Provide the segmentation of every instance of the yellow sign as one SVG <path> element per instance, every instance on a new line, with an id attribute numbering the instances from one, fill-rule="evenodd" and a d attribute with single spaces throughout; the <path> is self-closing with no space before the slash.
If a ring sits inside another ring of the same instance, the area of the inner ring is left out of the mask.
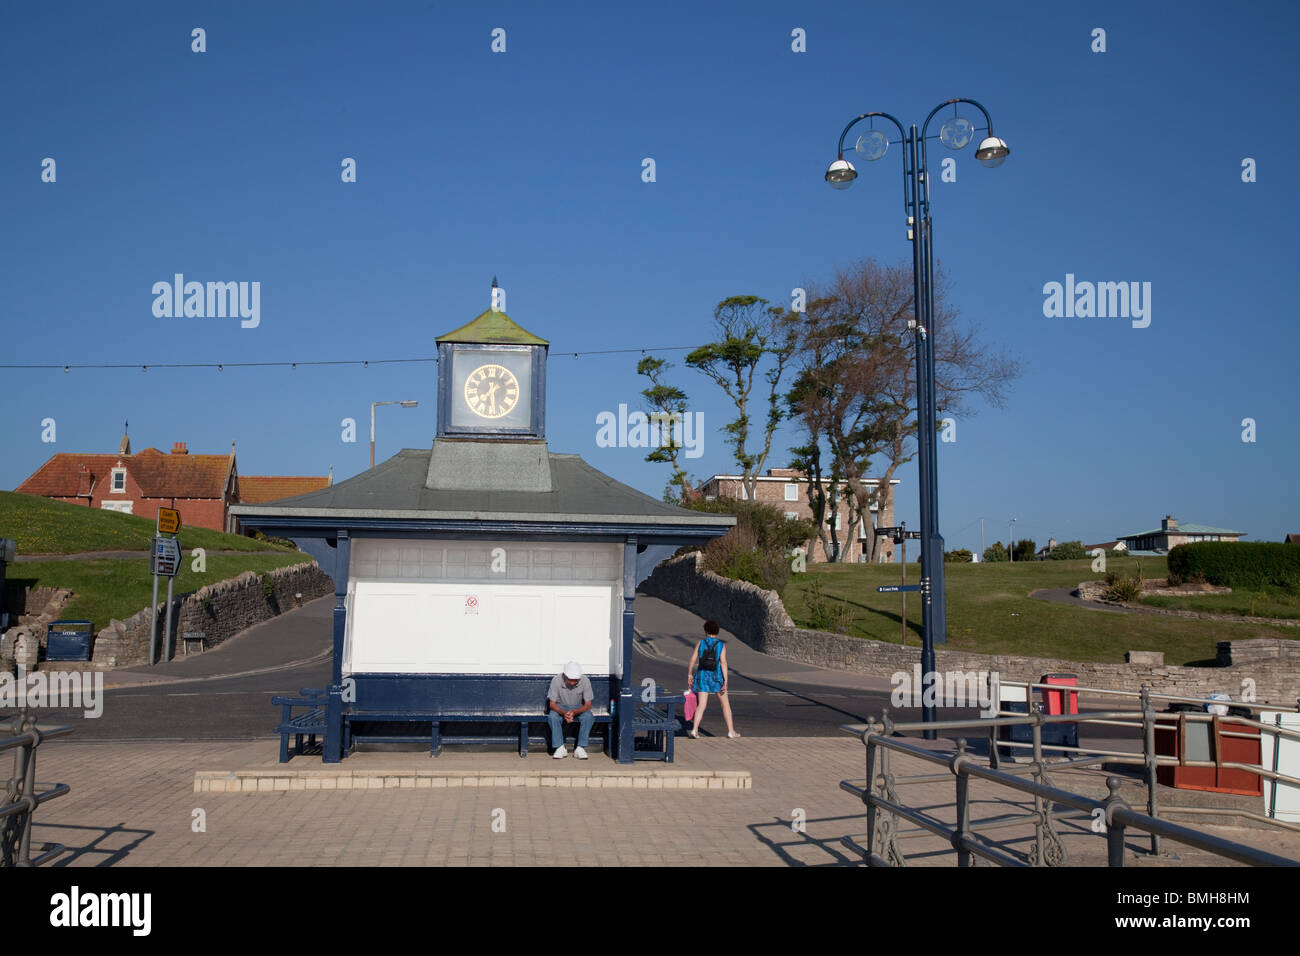
<path id="1" fill-rule="evenodd" d="M 174 534 L 178 532 L 181 525 L 179 511 L 175 509 L 165 508 L 160 508 L 158 515 L 158 528 L 161 533 L 170 534 Z"/>

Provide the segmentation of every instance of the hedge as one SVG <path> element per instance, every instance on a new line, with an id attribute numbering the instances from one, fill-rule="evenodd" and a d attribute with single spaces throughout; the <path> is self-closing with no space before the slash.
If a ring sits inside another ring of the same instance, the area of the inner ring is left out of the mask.
<path id="1" fill-rule="evenodd" d="M 1300 587 L 1300 548 L 1293 544 L 1269 542 L 1202 542 L 1175 546 L 1168 555 L 1168 573 L 1171 584 L 1179 584 L 1195 580 L 1203 580 L 1218 586 L 1253 588 L 1273 586 L 1295 589 Z"/>

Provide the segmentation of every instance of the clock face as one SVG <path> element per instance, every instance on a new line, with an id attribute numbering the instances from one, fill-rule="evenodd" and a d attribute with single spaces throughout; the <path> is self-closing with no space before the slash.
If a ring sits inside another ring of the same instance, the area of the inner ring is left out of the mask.
<path id="1" fill-rule="evenodd" d="M 520 394 L 520 385 L 515 375 L 502 364 L 489 363 L 478 366 L 467 375 L 464 386 L 464 400 L 473 413 L 483 419 L 495 420 L 506 416 L 518 405 Z"/>
<path id="2" fill-rule="evenodd" d="M 449 407 L 448 426 L 454 430 L 491 434 L 526 431 L 530 426 L 532 414 L 533 388 L 532 356 L 528 349 L 500 348 L 452 350 L 447 400 Z"/>

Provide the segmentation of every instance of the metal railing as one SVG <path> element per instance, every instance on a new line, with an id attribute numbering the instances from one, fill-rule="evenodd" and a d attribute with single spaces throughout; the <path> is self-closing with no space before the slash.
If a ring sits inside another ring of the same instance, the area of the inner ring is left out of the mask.
<path id="1" fill-rule="evenodd" d="M 1082 813 L 1092 818 L 1092 830 L 1107 837 L 1109 866 L 1122 866 L 1125 834 L 1130 826 L 1150 835 L 1150 854 L 1159 854 L 1162 837 L 1253 865 L 1300 865 L 1299 862 L 1160 819 L 1156 769 L 1162 766 L 1201 767 L 1245 771 L 1273 781 L 1274 798 L 1279 783 L 1300 785 L 1300 780 L 1276 770 L 1281 739 L 1300 740 L 1297 731 L 1247 718 L 1203 713 L 1155 713 L 1155 700 L 1295 712 L 1297 708 L 1155 694 L 1145 685 L 1139 693 L 1065 685 L 1009 682 L 1002 685 L 1026 687 L 1026 702 L 1036 687 L 1061 695 L 1082 693 L 1140 698 L 1140 720 L 1130 710 L 1085 714 L 999 714 L 994 718 L 894 724 L 886 711 L 881 721 L 841 728 L 860 737 L 866 746 L 866 787 L 843 780 L 840 788 L 861 798 L 867 807 L 868 846 L 864 848 L 848 837 L 843 841 L 873 865 L 905 865 L 898 838 L 930 833 L 946 838 L 957 853 L 959 866 L 973 865 L 977 857 L 1006 866 L 1064 865 L 1067 855 L 1055 823 Z M 1147 789 L 1147 813 L 1138 813 L 1119 795 L 1120 777 L 1107 777 L 1109 797 L 1099 800 L 1052 786 L 1048 772 L 1102 763 L 1142 765 Z M 1182 745 L 1187 723 L 1210 723 L 1217 742 L 1225 737 L 1259 739 L 1263 732 L 1276 736 L 1273 768 L 1223 759 L 1219 746 L 1214 747 L 1214 760 L 1189 760 Z M 1043 742 L 1043 727 L 1060 723 L 1142 728 L 1142 754 Z M 974 821 L 970 814 L 970 778 L 975 777 L 1033 797 L 1033 811 Z M 896 787 L 949 780 L 955 783 L 956 824 L 950 824 L 899 801 Z M 930 730 L 968 731 L 989 738 L 988 766 L 966 750 L 966 738 L 957 739 L 957 753 L 938 753 L 890 735 Z M 979 837 L 977 832 L 1033 824 L 1035 841 L 1023 859 Z M 891 751 L 945 767 L 945 772 L 896 778 L 890 769 Z M 1233 814 L 1299 832 L 1299 825 L 1234 808 L 1178 808 L 1164 812 Z M 1005 770 L 1000 767 L 999 747 L 1025 747 L 1033 753 L 1029 764 Z M 1179 757 L 1156 754 L 1156 729 L 1179 733 Z M 1031 741 L 998 740 L 999 727 L 1029 726 Z M 894 817 L 913 823 L 919 830 L 899 834 Z M 1043 755 L 1048 750 L 1064 754 L 1064 759 L 1049 761 Z M 1053 808 L 1052 804 L 1073 808 L 1064 812 Z M 1249 732 L 1222 729 L 1236 725 Z"/>
<path id="2" fill-rule="evenodd" d="M 37 718 L 31 710 L 24 710 L 21 714 L 11 719 L 7 727 L 7 738 L 0 729 L 0 753 L 14 750 L 14 772 L 4 783 L 4 796 L 0 808 L 0 868 L 39 866 L 66 851 L 64 845 L 47 843 L 37 846 L 38 856 L 32 858 L 31 831 L 34 812 L 43 802 L 67 794 L 71 788 L 65 784 L 40 784 L 35 779 L 36 749 L 43 741 L 71 733 L 73 728 L 64 726 L 43 730 L 36 728 Z"/>

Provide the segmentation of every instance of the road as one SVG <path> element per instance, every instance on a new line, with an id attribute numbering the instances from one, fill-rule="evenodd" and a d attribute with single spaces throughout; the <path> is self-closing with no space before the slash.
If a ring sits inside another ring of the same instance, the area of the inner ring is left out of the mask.
<path id="1" fill-rule="evenodd" d="M 134 668 L 135 675 L 167 676 L 168 683 L 123 686 L 106 690 L 102 717 L 86 720 L 80 711 L 45 710 L 43 721 L 73 724 L 79 741 L 118 741 L 250 740 L 269 737 L 279 714 L 269 703 L 272 695 L 297 693 L 300 688 L 325 686 L 331 669 L 327 657 L 303 663 L 276 666 L 274 649 L 282 647 L 281 656 L 312 657 L 328 652 L 330 598 L 324 598 L 257 626 L 212 652 L 152 668 Z M 737 731 L 748 737 L 822 737 L 838 735 L 840 725 L 878 718 L 889 702 L 889 679 L 789 662 L 759 653 L 725 631 L 730 675 L 729 689 Z M 649 680 L 665 693 L 680 693 L 685 684 L 686 664 L 703 629 L 700 617 L 656 599 L 638 596 L 633 685 L 640 692 Z M 726 734 L 716 696 L 710 702 L 701 727 L 702 737 Z M 897 722 L 921 720 L 919 709 L 890 709 Z M 977 711 L 939 709 L 940 719 L 976 717 Z M 1107 731 L 1108 746 L 1133 736 L 1125 731 Z"/>

